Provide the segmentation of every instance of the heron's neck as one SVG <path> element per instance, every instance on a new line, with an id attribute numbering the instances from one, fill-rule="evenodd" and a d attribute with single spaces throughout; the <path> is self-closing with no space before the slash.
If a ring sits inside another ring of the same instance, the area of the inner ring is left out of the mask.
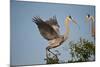
<path id="1" fill-rule="evenodd" d="M 92 21 L 91 26 L 91 33 L 94 38 L 95 35 L 95 25 L 94 21 L 95 21 L 93 16 L 91 16 L 91 23 Z"/>
<path id="2" fill-rule="evenodd" d="M 65 30 L 64 36 L 64 40 L 66 40 L 68 38 L 69 32 L 70 31 L 69 28 L 69 20 L 67 18 L 65 21 L 66 32 Z"/>
<path id="3" fill-rule="evenodd" d="M 93 16 L 91 16 L 92 23 L 94 23 L 95 20 Z"/>

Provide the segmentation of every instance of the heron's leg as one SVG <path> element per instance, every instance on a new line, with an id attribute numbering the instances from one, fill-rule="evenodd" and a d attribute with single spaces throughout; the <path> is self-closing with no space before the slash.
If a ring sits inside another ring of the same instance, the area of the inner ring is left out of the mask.
<path id="1" fill-rule="evenodd" d="M 57 61 L 59 60 L 57 55 L 51 51 L 50 50 L 50 49 L 47 51 L 51 52 L 55 57 Z"/>
<path id="2" fill-rule="evenodd" d="M 46 56 L 48 59 L 48 51 L 46 47 Z"/>
<path id="3" fill-rule="evenodd" d="M 53 54 L 53 55 L 57 57 L 56 53 L 55 55 L 52 51 L 49 50 L 52 48 L 48 46 L 46 49 L 46 51 L 48 51 Z"/>

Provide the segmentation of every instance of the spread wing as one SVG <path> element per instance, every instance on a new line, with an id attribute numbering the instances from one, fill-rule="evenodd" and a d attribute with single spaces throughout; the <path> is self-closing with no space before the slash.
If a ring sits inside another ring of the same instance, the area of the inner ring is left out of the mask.
<path id="1" fill-rule="evenodd" d="M 53 27 L 53 28 L 59 35 L 59 29 L 60 27 L 57 21 L 56 16 L 52 16 L 54 17 L 49 19 L 50 20 L 45 21 L 46 23 Z"/>
<path id="2" fill-rule="evenodd" d="M 50 40 L 54 39 L 59 37 L 59 36 L 55 30 L 47 23 L 43 21 L 40 17 L 33 17 L 32 20 L 33 18 L 33 22 L 35 22 L 40 32 L 40 33 L 45 39 Z"/>

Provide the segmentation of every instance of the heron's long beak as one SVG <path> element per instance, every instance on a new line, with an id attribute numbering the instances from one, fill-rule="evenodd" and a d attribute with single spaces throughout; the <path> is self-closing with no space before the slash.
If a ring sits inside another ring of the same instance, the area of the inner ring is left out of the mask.
<path id="1" fill-rule="evenodd" d="M 77 22 L 73 19 L 71 19 L 74 24 L 77 24 Z"/>
<path id="2" fill-rule="evenodd" d="M 80 30 L 80 26 L 77 24 L 76 20 L 72 19 L 71 19 L 73 23 L 77 25 Z"/>

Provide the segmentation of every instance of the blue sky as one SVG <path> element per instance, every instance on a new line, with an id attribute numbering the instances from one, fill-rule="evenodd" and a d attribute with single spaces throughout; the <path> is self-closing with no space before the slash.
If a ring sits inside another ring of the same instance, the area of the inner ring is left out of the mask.
<path id="1" fill-rule="evenodd" d="M 68 49 L 69 47 L 68 45 L 69 41 L 78 41 L 80 37 L 93 41 L 93 39 L 89 33 L 90 33 L 90 23 L 86 23 L 85 18 L 85 16 L 89 13 L 91 15 L 95 16 L 95 8 L 96 7 L 87 5 L 89 6 L 83 5 L 85 6 L 80 5 L 76 5 L 60 4 L 41 3 L 33 2 L 19 2 L 11 1 L 11 64 L 15 65 L 19 65 L 26 64 L 24 65 L 31 64 L 45 64 L 44 57 L 45 59 L 45 49 L 48 45 L 47 44 L 48 42 L 41 36 L 37 27 L 35 23 L 32 22 L 32 17 L 35 16 L 39 16 L 44 20 L 46 20 L 55 15 L 56 15 L 58 22 L 60 26 L 60 31 L 62 35 L 65 31 L 66 30 L 65 27 L 64 23 L 66 16 L 70 15 L 76 20 L 80 27 L 80 29 L 79 29 L 76 24 L 75 26 L 71 21 L 70 26 L 70 30 L 69 39 L 64 42 L 61 46 L 54 49 L 52 50 L 60 50 L 58 51 L 62 54 L 59 56 L 60 60 L 65 60 L 66 58 L 66 62 L 69 58 L 70 60 L 70 55 L 68 50 L 64 50 L 63 48 L 64 48 Z"/>

